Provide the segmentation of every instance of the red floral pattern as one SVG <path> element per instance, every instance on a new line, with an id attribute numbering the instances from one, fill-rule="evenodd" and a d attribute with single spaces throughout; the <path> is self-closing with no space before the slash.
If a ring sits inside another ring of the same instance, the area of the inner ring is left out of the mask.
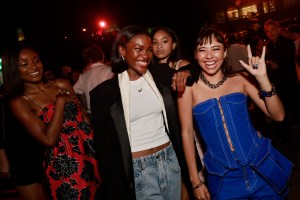
<path id="1" fill-rule="evenodd" d="M 100 179 L 97 162 L 95 158 L 95 151 L 93 147 L 93 130 L 87 122 L 83 120 L 82 113 L 78 104 L 72 103 L 65 104 L 64 121 L 59 140 L 55 147 L 47 149 L 44 164 L 45 168 L 51 190 L 52 199 L 56 200 L 90 200 L 95 198 L 96 191 L 100 184 Z M 51 120 L 55 107 L 53 103 L 44 108 L 42 113 L 39 116 L 46 124 Z"/>

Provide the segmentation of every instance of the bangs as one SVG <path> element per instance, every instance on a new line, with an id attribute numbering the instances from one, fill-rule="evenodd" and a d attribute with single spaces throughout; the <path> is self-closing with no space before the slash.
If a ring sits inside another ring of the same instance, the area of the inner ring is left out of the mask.
<path id="1" fill-rule="evenodd" d="M 203 46 L 201 45 L 207 44 L 211 44 L 214 39 L 219 43 L 223 44 L 225 48 L 225 40 L 223 34 L 215 28 L 213 28 L 209 27 L 211 28 L 202 29 L 200 32 L 196 41 L 196 47 L 195 45 L 196 49 L 198 45 Z"/>

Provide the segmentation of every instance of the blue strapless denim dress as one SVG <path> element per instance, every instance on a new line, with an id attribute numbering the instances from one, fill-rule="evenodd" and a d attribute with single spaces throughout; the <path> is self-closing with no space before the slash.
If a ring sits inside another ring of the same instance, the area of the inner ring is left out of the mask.
<path id="1" fill-rule="evenodd" d="M 250 119 L 247 105 L 248 97 L 242 93 L 233 93 L 228 95 L 223 96 L 218 99 L 214 98 L 203 102 L 194 106 L 193 111 L 194 120 L 200 136 L 204 142 L 206 150 L 204 156 L 205 167 L 208 173 L 214 175 L 223 176 L 230 170 L 245 166 L 250 166 L 259 174 L 279 193 L 280 193 L 286 188 L 293 165 L 287 158 L 271 146 L 271 140 L 264 137 L 255 130 Z M 224 126 L 225 122 L 232 145 L 235 151 L 231 150 Z"/>

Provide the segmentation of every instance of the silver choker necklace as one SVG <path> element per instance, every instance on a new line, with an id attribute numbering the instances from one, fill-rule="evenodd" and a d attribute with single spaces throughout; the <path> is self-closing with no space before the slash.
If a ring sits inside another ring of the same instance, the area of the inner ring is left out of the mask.
<path id="1" fill-rule="evenodd" d="M 226 76 L 223 76 L 221 80 L 216 84 L 212 84 L 204 77 L 202 73 L 199 74 L 201 75 L 199 75 L 201 79 L 202 79 L 205 84 L 206 85 L 213 89 L 215 89 L 219 87 L 224 83 L 227 78 Z"/>

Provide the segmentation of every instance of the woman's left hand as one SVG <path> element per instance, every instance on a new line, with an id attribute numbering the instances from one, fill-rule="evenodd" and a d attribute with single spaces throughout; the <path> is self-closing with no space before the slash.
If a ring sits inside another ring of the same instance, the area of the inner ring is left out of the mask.
<path id="1" fill-rule="evenodd" d="M 267 75 L 267 70 L 265 60 L 265 56 L 266 48 L 264 45 L 262 52 L 261 58 L 257 56 L 252 56 L 252 54 L 251 50 L 250 45 L 247 45 L 248 59 L 248 63 L 250 64 L 247 64 L 241 60 L 239 60 L 242 65 L 254 76 L 256 77 L 265 76 Z"/>

